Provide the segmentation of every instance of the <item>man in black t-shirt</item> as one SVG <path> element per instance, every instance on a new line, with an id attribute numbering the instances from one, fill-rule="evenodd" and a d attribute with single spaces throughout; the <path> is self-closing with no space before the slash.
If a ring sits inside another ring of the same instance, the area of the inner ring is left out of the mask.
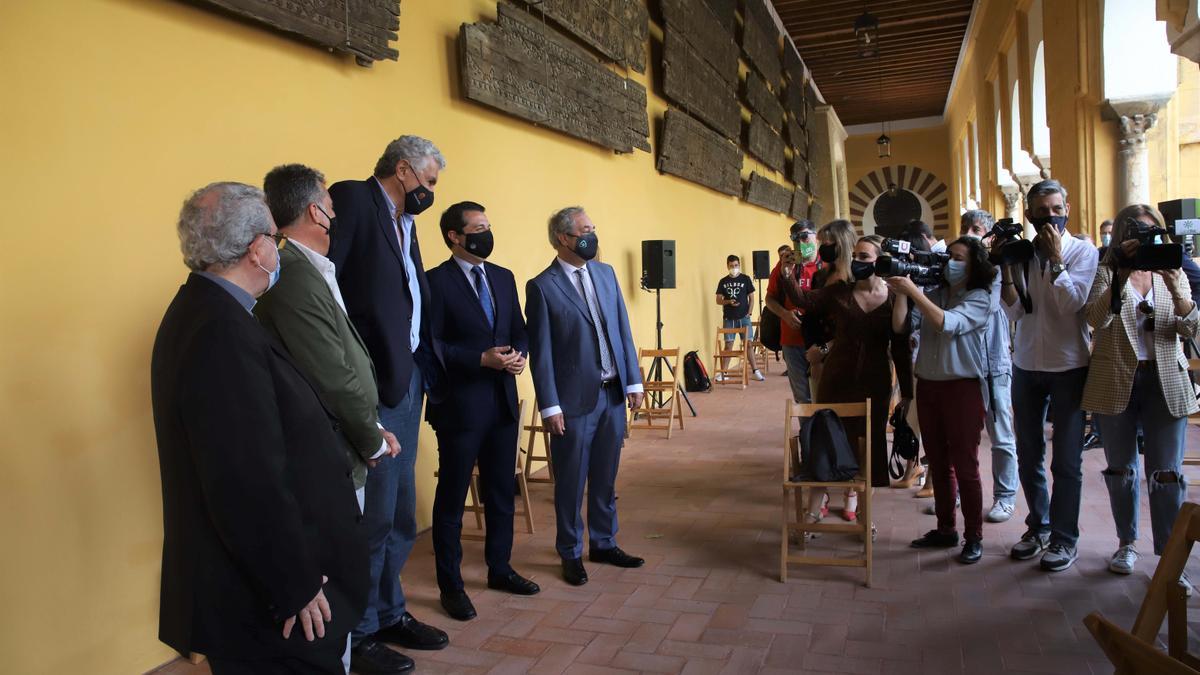
<path id="1" fill-rule="evenodd" d="M 741 273 L 740 258 L 735 255 L 728 255 L 727 260 L 728 275 L 719 280 L 716 291 L 716 303 L 723 307 L 723 327 L 727 329 L 734 328 L 746 328 L 746 341 L 752 341 L 755 337 L 752 326 L 751 311 L 753 304 L 752 300 L 755 289 L 753 281 L 749 276 Z M 755 364 L 753 353 L 748 344 L 744 344 L 747 354 L 747 362 L 755 380 L 763 381 L 764 377 Z M 734 340 L 730 336 L 726 341 L 727 350 Z M 728 368 L 728 359 L 723 359 L 722 368 Z M 722 373 L 717 373 L 716 377 L 718 381 L 723 379 Z"/>

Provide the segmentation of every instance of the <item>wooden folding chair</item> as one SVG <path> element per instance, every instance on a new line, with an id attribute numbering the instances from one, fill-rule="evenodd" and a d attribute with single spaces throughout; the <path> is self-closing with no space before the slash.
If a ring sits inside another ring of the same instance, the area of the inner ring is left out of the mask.
<path id="1" fill-rule="evenodd" d="M 628 418 L 626 434 L 629 435 L 633 429 L 649 429 L 666 430 L 669 440 L 676 420 L 681 431 L 684 427 L 680 392 L 679 369 L 679 348 L 658 350 L 652 349 L 639 349 L 639 362 L 650 358 L 649 371 L 642 367 L 644 395 L 641 407 L 632 411 Z M 661 359 L 657 369 L 653 367 L 656 359 Z M 665 425 L 658 422 L 665 419 Z"/>
<path id="2" fill-rule="evenodd" d="M 782 508 L 780 580 L 786 583 L 788 564 L 853 567 L 865 568 L 865 585 L 869 588 L 872 584 L 872 559 L 873 555 L 871 465 L 867 444 L 871 436 L 870 399 L 860 403 L 826 404 L 797 404 L 788 397 L 785 406 L 785 435 L 782 485 L 783 489 Z M 843 482 L 822 482 L 796 479 L 801 469 L 799 435 L 802 421 L 823 409 L 833 410 L 842 420 L 861 417 L 865 423 L 864 436 L 858 439 L 850 438 L 851 445 L 857 448 L 860 471 L 852 480 Z M 859 494 L 859 517 L 854 523 L 805 523 L 804 492 L 806 488 L 853 490 Z M 800 549 L 803 553 L 807 548 L 805 535 L 812 532 L 851 533 L 861 536 L 863 544 L 862 554 L 854 557 L 825 557 L 790 553 L 791 535 L 796 532 Z"/>
<path id="3" fill-rule="evenodd" d="M 749 379 L 748 358 L 747 328 L 743 327 L 729 329 L 722 328 L 717 330 L 716 347 L 714 354 L 714 373 L 713 384 L 728 385 L 740 385 L 743 390 L 748 386 Z M 730 359 L 731 368 L 722 368 L 722 359 Z M 734 341 L 726 342 L 726 339 L 738 338 Z"/>
<path id="4" fill-rule="evenodd" d="M 476 527 L 480 532 L 476 533 L 465 532 L 461 534 L 462 539 L 475 540 L 480 540 L 484 539 L 483 533 L 485 526 L 483 517 L 484 509 L 479 496 L 479 472 L 477 463 L 473 468 L 469 486 L 468 499 L 463 511 L 474 515 Z M 518 511 L 516 515 L 523 515 L 526 523 L 526 529 L 529 534 L 535 533 L 527 480 L 524 469 L 520 444 L 520 433 L 518 432 L 516 444 L 517 448 L 514 475 L 523 505 L 523 511 Z M 528 405 L 526 399 L 519 401 L 518 420 L 524 418 Z M 435 471 L 435 477 L 439 476 L 440 471 Z"/>
<path id="5" fill-rule="evenodd" d="M 760 326 L 760 321 L 752 321 L 752 333 L 754 337 L 750 342 L 751 352 L 755 359 L 756 365 L 765 373 L 769 373 L 769 369 L 771 358 L 774 354 L 765 347 L 761 341 Z"/>
<path id="6" fill-rule="evenodd" d="M 1182 465 L 1200 465 L 1200 454 L 1193 452 L 1185 443 L 1185 449 L 1182 461 Z M 1200 359 L 1188 359 L 1189 371 L 1195 374 L 1197 378 L 1200 378 Z M 1200 413 L 1189 415 L 1188 424 L 1200 425 Z"/>
<path id="7" fill-rule="evenodd" d="M 1092 634 L 1115 668 L 1115 675 L 1200 675 L 1200 671 L 1132 635 L 1106 619 L 1096 611 L 1085 617 L 1084 624 Z M 1182 638 L 1186 644 L 1186 635 Z"/>
<path id="8" fill-rule="evenodd" d="M 550 451 L 550 434 L 544 425 L 540 415 L 540 404 L 535 400 L 534 405 L 530 418 L 530 423 L 524 426 L 523 430 L 528 432 L 526 447 L 519 451 L 526 455 L 524 473 L 526 482 L 541 483 L 554 483 L 554 469 Z M 547 473 L 546 477 L 539 477 L 534 474 L 538 473 L 533 467 L 533 462 L 545 462 Z M 542 454 L 534 454 L 539 438 L 542 442 Z"/>

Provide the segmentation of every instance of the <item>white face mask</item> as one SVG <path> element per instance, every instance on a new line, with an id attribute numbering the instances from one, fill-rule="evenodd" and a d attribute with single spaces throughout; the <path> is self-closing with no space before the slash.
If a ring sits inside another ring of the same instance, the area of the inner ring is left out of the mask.
<path id="1" fill-rule="evenodd" d="M 940 239 L 931 248 L 931 252 L 937 253 L 941 253 L 947 251 L 947 245 L 944 239 Z"/>
<path id="2" fill-rule="evenodd" d="M 740 274 L 741 270 L 739 266 L 735 266 L 730 268 L 729 269 L 729 276 L 735 278 Z"/>
<path id="3" fill-rule="evenodd" d="M 1101 240 L 1102 246 L 1109 246 L 1111 243 L 1111 234 L 1106 233 L 1101 235 Z"/>

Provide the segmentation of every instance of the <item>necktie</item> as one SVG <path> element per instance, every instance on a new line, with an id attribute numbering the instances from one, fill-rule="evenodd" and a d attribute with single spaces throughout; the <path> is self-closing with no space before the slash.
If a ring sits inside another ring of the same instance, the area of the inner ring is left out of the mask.
<path id="1" fill-rule="evenodd" d="M 580 292 L 589 310 L 595 330 L 600 355 L 602 375 L 615 372 L 608 343 L 603 331 L 603 327 L 594 298 L 588 293 L 584 278 L 584 270 L 580 269 L 575 271 Z"/>
<path id="2" fill-rule="evenodd" d="M 479 300 L 490 327 L 494 328 L 495 316 L 492 297 L 483 276 L 483 271 L 481 266 L 475 266 L 471 268 Z"/>

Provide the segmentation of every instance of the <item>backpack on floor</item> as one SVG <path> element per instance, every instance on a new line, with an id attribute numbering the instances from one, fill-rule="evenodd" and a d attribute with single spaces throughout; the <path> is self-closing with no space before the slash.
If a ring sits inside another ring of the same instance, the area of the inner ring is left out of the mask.
<path id="1" fill-rule="evenodd" d="M 858 471 L 858 462 L 841 420 L 836 413 L 829 409 L 820 409 L 802 423 L 800 434 L 801 463 L 799 478 L 806 481 L 839 482 L 852 480 Z"/>
<path id="2" fill-rule="evenodd" d="M 697 352 L 692 350 L 685 355 L 683 366 L 686 392 L 703 392 L 711 389 L 711 382 L 704 366 Z"/>

